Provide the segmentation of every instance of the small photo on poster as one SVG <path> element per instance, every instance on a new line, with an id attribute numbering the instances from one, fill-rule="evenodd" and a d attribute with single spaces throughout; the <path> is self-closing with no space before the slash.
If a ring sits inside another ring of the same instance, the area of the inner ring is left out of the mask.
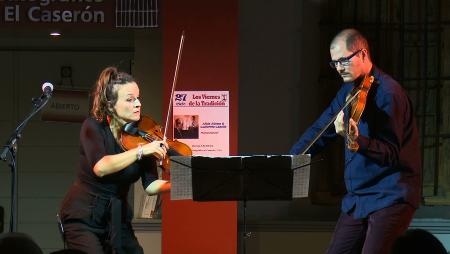
<path id="1" fill-rule="evenodd" d="M 197 115 L 175 115 L 173 116 L 174 122 L 173 124 L 174 128 L 173 132 L 174 134 L 174 138 L 177 139 L 198 139 L 199 137 L 199 116 Z"/>

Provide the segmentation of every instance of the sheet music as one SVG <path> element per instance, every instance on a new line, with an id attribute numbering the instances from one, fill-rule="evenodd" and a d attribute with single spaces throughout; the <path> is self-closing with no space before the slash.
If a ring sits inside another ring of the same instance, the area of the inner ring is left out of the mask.
<path id="1" fill-rule="evenodd" d="M 191 157 L 185 156 L 187 157 L 181 156 L 173 156 L 171 163 L 171 181 L 172 185 L 171 190 L 171 200 L 179 200 L 192 199 L 193 194 L 192 193 L 192 178 L 191 161 Z"/>
<path id="2" fill-rule="evenodd" d="M 309 189 L 310 170 L 310 166 L 308 165 L 310 162 L 310 155 L 308 154 L 306 155 L 293 156 L 292 160 L 293 168 L 300 167 L 300 168 L 294 171 L 293 182 L 293 198 L 299 198 L 308 197 Z M 302 165 L 307 165 L 309 166 L 302 167 L 301 168 Z"/>

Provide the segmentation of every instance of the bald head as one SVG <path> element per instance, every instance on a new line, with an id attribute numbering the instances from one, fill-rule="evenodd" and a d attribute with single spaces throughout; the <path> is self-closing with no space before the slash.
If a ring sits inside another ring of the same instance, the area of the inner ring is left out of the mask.
<path id="1" fill-rule="evenodd" d="M 337 34 L 330 44 L 330 48 L 331 64 L 336 70 L 342 78 L 344 82 L 351 82 L 361 77 L 368 75 L 372 68 L 372 63 L 369 54 L 367 41 L 356 29 L 345 29 Z"/>
<path id="2" fill-rule="evenodd" d="M 346 46 L 346 50 L 353 52 L 358 50 L 361 49 L 366 49 L 368 56 L 370 60 L 370 55 L 369 46 L 367 40 L 360 32 L 355 29 L 344 29 L 335 36 L 330 45 L 330 50 L 334 49 L 334 48 L 340 44 L 340 42 L 344 42 L 345 46 Z"/>

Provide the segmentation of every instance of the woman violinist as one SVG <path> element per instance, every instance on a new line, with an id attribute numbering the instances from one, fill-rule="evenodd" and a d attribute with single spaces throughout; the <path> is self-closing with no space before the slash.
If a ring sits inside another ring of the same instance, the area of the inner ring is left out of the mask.
<path id="1" fill-rule="evenodd" d="M 163 159 L 169 146 L 163 141 L 153 141 L 125 151 L 120 144 L 121 128 L 125 123 L 139 121 L 141 112 L 141 104 L 139 100 L 139 88 L 132 76 L 113 67 L 108 67 L 102 71 L 97 81 L 93 96 L 92 117 L 87 118 L 82 125 L 80 133 L 80 161 L 77 178 L 69 190 L 62 204 L 60 213 L 64 228 L 64 236 L 68 248 L 81 250 L 87 253 L 144 253 L 135 236 L 131 225 L 132 211 L 127 201 L 127 197 L 131 184 L 141 178 L 144 189 L 149 195 L 170 190 L 170 182 L 158 179 L 157 168 L 157 161 Z"/>

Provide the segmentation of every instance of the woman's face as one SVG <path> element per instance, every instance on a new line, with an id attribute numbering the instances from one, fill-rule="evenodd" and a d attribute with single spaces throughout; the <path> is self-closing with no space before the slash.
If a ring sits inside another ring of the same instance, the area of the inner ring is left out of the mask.
<path id="1" fill-rule="evenodd" d="M 116 104 L 113 107 L 118 119 L 117 120 L 123 124 L 130 122 L 138 121 L 140 119 L 141 105 L 139 98 L 139 88 L 136 82 L 132 82 L 122 85 L 117 85 L 117 94 L 118 96 Z"/>

